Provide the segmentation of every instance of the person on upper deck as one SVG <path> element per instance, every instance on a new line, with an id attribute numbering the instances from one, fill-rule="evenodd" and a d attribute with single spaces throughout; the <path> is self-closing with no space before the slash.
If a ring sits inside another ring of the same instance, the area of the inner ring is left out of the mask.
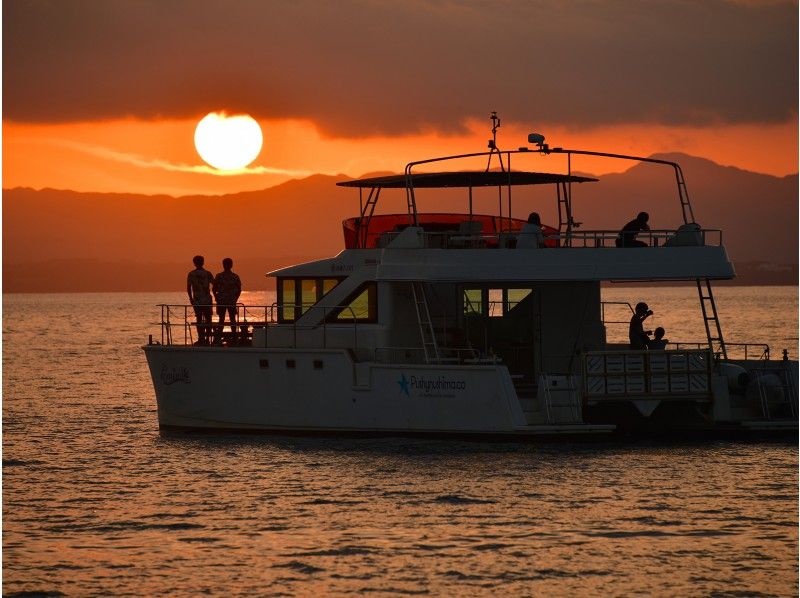
<path id="1" fill-rule="evenodd" d="M 241 293 L 242 286 L 239 276 L 232 271 L 233 261 L 231 258 L 225 258 L 222 263 L 223 267 L 223 271 L 215 275 L 213 282 L 213 290 L 217 305 L 217 314 L 219 318 L 219 323 L 218 330 L 220 334 L 224 325 L 226 311 L 228 313 L 232 332 L 236 332 L 236 304 Z"/>
<path id="2" fill-rule="evenodd" d="M 522 228 L 518 236 L 516 248 L 541 248 L 545 246 L 539 213 L 533 212 L 529 214 L 527 223 Z"/>
<path id="3" fill-rule="evenodd" d="M 630 320 L 629 331 L 630 348 L 633 350 L 643 350 L 647 349 L 650 342 L 649 336 L 652 334 L 652 331 L 644 331 L 643 326 L 644 320 L 653 314 L 653 310 L 649 310 L 647 303 L 641 302 L 635 306 L 635 312 Z"/>
<path id="4" fill-rule="evenodd" d="M 195 312 L 198 334 L 198 345 L 209 345 L 209 327 L 202 324 L 210 324 L 212 317 L 212 299 L 210 287 L 213 283 L 213 277 L 211 273 L 203 268 L 204 262 L 204 256 L 197 255 L 192 259 L 196 268 L 188 273 L 187 280 L 187 294 Z"/>
<path id="5" fill-rule="evenodd" d="M 638 233 L 644 231 L 650 231 L 648 224 L 649 214 L 645 212 L 640 212 L 635 219 L 627 223 L 620 232 L 616 242 L 616 247 L 648 247 L 647 243 L 636 240 Z"/>

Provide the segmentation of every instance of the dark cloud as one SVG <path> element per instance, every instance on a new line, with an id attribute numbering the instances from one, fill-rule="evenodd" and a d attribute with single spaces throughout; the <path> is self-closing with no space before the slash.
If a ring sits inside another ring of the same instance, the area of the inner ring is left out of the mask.
<path id="1" fill-rule="evenodd" d="M 134 116 L 144 118 L 196 116 L 221 106 L 263 117 L 309 117 L 330 134 L 351 136 L 418 131 L 429 127 L 456 132 L 468 117 L 484 118 L 494 108 L 510 121 L 581 126 L 622 123 L 693 124 L 781 122 L 796 115 L 798 96 L 798 11 L 795 2 L 739 2 L 728 0 L 578 0 L 429 2 L 421 0 L 390 1 L 364 0 L 269 2 L 258 0 L 69 0 L 9 0 L 3 3 L 3 117 L 14 121 L 55 122 Z"/>

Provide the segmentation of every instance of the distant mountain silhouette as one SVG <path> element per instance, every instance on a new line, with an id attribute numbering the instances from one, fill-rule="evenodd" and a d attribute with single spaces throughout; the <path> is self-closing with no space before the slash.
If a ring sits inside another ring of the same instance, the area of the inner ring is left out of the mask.
<path id="1" fill-rule="evenodd" d="M 3 283 L 5 292 L 183 290 L 193 254 L 204 254 L 208 270 L 219 271 L 222 258 L 231 256 L 248 289 L 267 289 L 266 271 L 285 265 L 334 255 L 343 248 L 341 220 L 358 214 L 358 192 L 334 186 L 348 177 L 317 175 L 259 191 L 217 196 L 152 196 L 19 188 L 3 191 Z M 797 174 L 780 178 L 718 165 L 706 159 L 679 154 L 658 156 L 679 162 L 683 168 L 696 220 L 705 227 L 723 229 L 723 240 L 743 282 L 797 284 L 798 230 Z M 604 175 L 599 182 L 573 186 L 574 217 L 587 229 L 618 229 L 640 211 L 649 211 L 652 228 L 673 228 L 682 222 L 672 169 L 638 163 L 625 173 Z M 513 189 L 513 215 L 524 218 L 529 211 L 539 211 L 545 223 L 558 222 L 553 188 Z M 417 194 L 420 211 L 466 211 L 466 194 L 458 190 L 426 191 Z M 405 212 L 405 197 L 401 191 L 385 191 L 377 211 Z M 497 211 L 497 191 L 475 190 L 475 211 Z"/>

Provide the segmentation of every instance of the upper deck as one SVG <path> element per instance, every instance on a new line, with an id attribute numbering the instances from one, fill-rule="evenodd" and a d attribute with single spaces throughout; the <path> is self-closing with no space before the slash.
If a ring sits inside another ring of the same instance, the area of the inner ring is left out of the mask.
<path id="1" fill-rule="evenodd" d="M 349 249 L 387 246 L 392 236 L 408 226 L 421 226 L 426 234 L 445 232 L 466 236 L 483 235 L 486 247 L 508 247 L 501 235 L 518 233 L 526 222 L 513 216 L 512 189 L 524 186 L 548 186 L 554 188 L 558 218 L 557 226 L 545 227 L 543 231 L 550 242 L 546 247 L 560 247 L 583 246 L 605 246 L 605 240 L 612 231 L 591 231 L 575 237 L 574 232 L 579 225 L 573 218 L 572 205 L 573 186 L 599 182 L 596 178 L 573 174 L 572 165 L 574 156 L 587 156 L 663 165 L 673 170 L 683 225 L 695 225 L 694 215 L 680 164 L 666 160 L 612 153 L 549 147 L 540 134 L 530 134 L 527 141 L 535 146 L 502 151 L 497 147 L 496 132 L 500 125 L 499 117 L 492 113 L 493 137 L 488 143 L 489 151 L 439 157 L 407 163 L 404 174 L 364 178 L 340 182 L 337 186 L 358 188 L 360 215 L 344 222 L 345 246 Z M 423 189 L 466 189 L 466 210 L 462 213 L 420 213 L 417 206 L 417 191 Z M 375 213 L 383 189 L 401 189 L 405 191 L 407 211 L 405 215 L 397 214 L 381 215 Z M 532 158 L 551 155 L 566 157 L 566 173 L 513 169 L 511 161 L 529 163 Z M 476 214 L 474 210 L 473 189 L 496 187 L 497 193 L 497 214 Z M 431 169 L 452 162 L 467 164 L 468 168 L 455 168 L 445 171 Z M 459 248 L 459 244 L 444 243 L 432 244 L 425 245 L 446 248 Z M 475 169 L 476 160 L 486 160 L 485 168 Z M 668 235 L 651 237 L 657 244 L 659 239 L 666 243 Z M 699 244 L 698 240 L 687 243 L 684 234 L 681 244 Z M 591 239 L 592 244 L 581 243 L 580 239 Z M 700 240 L 705 244 L 707 235 L 701 233 Z"/>
<path id="2" fill-rule="evenodd" d="M 456 249 L 481 249 L 515 248 L 518 236 L 527 221 L 520 219 L 481 214 L 447 213 L 417 213 L 417 226 L 422 232 L 423 242 L 419 248 Z M 346 219 L 342 224 L 346 249 L 364 249 L 387 248 L 411 225 L 407 214 L 380 214 L 367 219 L 356 217 Z M 707 229 L 686 225 L 679 229 L 654 229 L 639 233 L 637 239 L 652 247 L 722 246 L 722 231 L 718 229 Z M 542 224 L 541 228 L 545 249 L 568 248 L 617 248 L 618 230 L 594 229 L 561 231 L 553 226 Z"/>
<path id="3" fill-rule="evenodd" d="M 335 258 L 283 269 L 270 274 L 282 277 L 324 275 L 323 269 L 341 273 L 361 271 L 364 276 L 374 279 L 432 280 L 481 278 L 515 280 L 679 280 L 699 278 L 731 279 L 736 274 L 722 244 L 722 231 L 702 228 L 696 223 L 682 171 L 678 163 L 652 158 L 549 147 L 541 135 L 531 134 L 528 141 L 536 146 L 507 151 L 498 150 L 495 137 L 489 141 L 489 151 L 428 159 L 407 164 L 404 174 L 365 178 L 337 183 L 358 190 L 360 214 L 342 222 L 346 251 Z M 682 222 L 673 229 L 650 230 L 647 226 L 635 234 L 637 246 L 634 250 L 618 230 L 579 228 L 572 211 L 573 186 L 598 183 L 598 179 L 572 173 L 572 157 L 579 155 L 660 164 L 674 171 L 677 202 Z M 557 223 L 541 224 L 535 247 L 517 242 L 528 221 L 513 217 L 515 200 L 519 211 L 520 194 L 511 191 L 522 186 L 552 187 L 557 210 Z M 461 212 L 421 212 L 417 206 L 417 191 L 435 189 L 463 189 L 466 206 Z M 512 169 L 512 165 L 551 153 L 566 157 L 566 173 Z M 383 189 L 401 189 L 405 193 L 407 213 L 375 213 Z M 496 213 L 475 213 L 473 189 L 497 188 Z M 438 170 L 443 162 L 470 163 L 471 169 Z M 474 169 L 475 160 L 485 160 L 485 169 Z M 500 122 L 493 113 L 494 134 Z"/>

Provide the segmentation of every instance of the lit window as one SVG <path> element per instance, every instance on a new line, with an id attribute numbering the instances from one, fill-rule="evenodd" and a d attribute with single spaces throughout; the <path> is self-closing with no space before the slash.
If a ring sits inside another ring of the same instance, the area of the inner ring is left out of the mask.
<path id="1" fill-rule="evenodd" d="M 322 296 L 326 295 L 338 285 L 340 281 L 339 279 L 322 279 Z"/>
<path id="2" fill-rule="evenodd" d="M 300 281 L 301 285 L 301 313 L 305 313 L 310 307 L 317 302 L 317 279 L 303 279 Z"/>
<path id="3" fill-rule="evenodd" d="M 488 315 L 491 317 L 503 317 L 503 289 L 488 289 Z"/>
<path id="4" fill-rule="evenodd" d="M 482 289 L 464 289 L 464 312 L 467 314 L 483 314 L 483 294 Z"/>
<path id="5" fill-rule="evenodd" d="M 511 311 L 522 301 L 532 293 L 532 289 L 507 289 L 505 292 L 505 299 L 504 312 L 507 313 Z"/>
<path id="6" fill-rule="evenodd" d="M 294 321 L 295 317 L 296 289 L 296 279 L 281 279 L 279 286 L 279 305 L 280 303 L 279 313 L 281 321 Z"/>
<path id="7" fill-rule="evenodd" d="M 335 321 L 373 321 L 377 320 L 377 285 L 373 282 L 369 282 L 360 288 L 356 293 L 354 298 L 350 301 L 335 314 Z"/>
<path id="8" fill-rule="evenodd" d="M 278 301 L 280 308 L 278 314 L 279 322 L 292 322 L 305 313 L 343 280 L 338 278 L 313 278 L 278 278 Z"/>

